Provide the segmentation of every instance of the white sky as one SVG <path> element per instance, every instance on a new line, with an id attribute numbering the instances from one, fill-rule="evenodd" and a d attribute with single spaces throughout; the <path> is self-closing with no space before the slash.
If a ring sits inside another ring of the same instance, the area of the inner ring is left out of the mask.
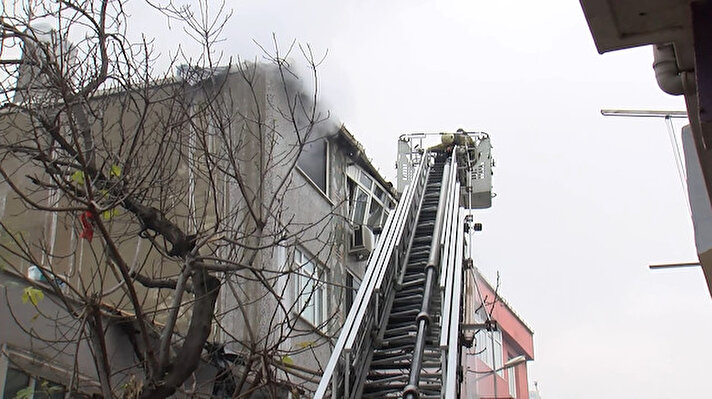
<path id="1" fill-rule="evenodd" d="M 602 118 L 600 108 L 684 109 L 683 99 L 666 95 L 656 86 L 649 47 L 598 55 L 578 2 L 569 0 L 532 1 L 320 1 L 233 1 L 234 15 L 225 30 L 224 55 L 251 58 L 260 53 L 252 39 L 269 46 L 273 31 L 283 46 L 295 39 L 329 55 L 320 70 L 321 91 L 334 116 L 352 130 L 385 176 L 393 178 L 397 137 L 404 132 L 427 131 L 481 130 L 490 133 L 497 163 L 494 178 L 496 196 L 492 209 L 479 213 L 485 229 L 479 236 L 476 264 L 493 283 L 499 270 L 503 295 L 535 332 L 535 360 L 529 364 L 530 382 L 538 381 L 543 399 L 644 397 L 651 398 L 698 397 L 709 390 L 712 325 L 712 306 L 700 269 L 649 271 L 647 264 L 696 261 L 691 224 L 663 120 Z M 167 53 L 186 37 L 175 27 L 169 32 L 164 19 L 149 12 L 134 12 L 132 30 L 158 35 L 155 47 Z"/>

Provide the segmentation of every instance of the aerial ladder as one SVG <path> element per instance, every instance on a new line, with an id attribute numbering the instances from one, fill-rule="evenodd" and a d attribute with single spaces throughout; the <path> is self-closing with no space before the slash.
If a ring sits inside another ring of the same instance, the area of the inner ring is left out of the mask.
<path id="1" fill-rule="evenodd" d="M 461 328 L 463 321 L 464 268 L 466 261 L 466 233 L 475 228 L 469 210 L 491 207 L 491 177 L 493 162 L 488 134 L 458 131 L 452 140 L 430 150 L 423 147 L 423 141 L 429 134 L 402 135 L 399 140 L 398 171 L 397 182 L 401 197 L 395 211 L 389 216 L 377 245 L 369 259 L 365 274 L 314 396 L 315 399 L 332 398 L 395 398 L 414 399 L 459 398 L 463 339 Z"/>

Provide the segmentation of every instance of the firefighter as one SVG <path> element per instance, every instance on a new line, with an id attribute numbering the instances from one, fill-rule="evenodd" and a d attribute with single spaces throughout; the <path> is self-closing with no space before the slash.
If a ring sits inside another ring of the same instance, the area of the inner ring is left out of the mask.
<path id="1" fill-rule="evenodd" d="M 430 147 L 429 151 L 433 152 L 446 153 L 450 152 L 452 149 L 455 141 L 454 134 L 450 133 L 442 133 L 441 136 L 441 143 L 437 145 Z"/>
<path id="2" fill-rule="evenodd" d="M 458 129 L 455 135 L 454 136 L 454 144 L 460 146 L 466 146 L 470 148 L 474 148 L 475 144 L 474 140 L 462 129 Z"/>
<path id="3" fill-rule="evenodd" d="M 441 143 L 437 145 L 430 147 L 429 150 L 433 152 L 449 153 L 455 145 L 460 146 L 466 146 L 469 148 L 474 148 L 475 144 L 473 139 L 462 129 L 458 129 L 455 134 L 451 133 L 441 133 Z"/>

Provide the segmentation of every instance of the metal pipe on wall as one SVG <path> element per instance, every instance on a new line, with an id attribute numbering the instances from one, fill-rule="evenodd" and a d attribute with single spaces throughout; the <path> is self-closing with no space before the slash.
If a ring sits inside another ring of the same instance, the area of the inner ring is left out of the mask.
<path id="1" fill-rule="evenodd" d="M 674 48 L 672 44 L 654 44 L 653 51 L 654 58 L 653 67 L 658 85 L 665 93 L 672 95 L 680 95 L 684 94 L 682 74 L 678 66 Z"/>

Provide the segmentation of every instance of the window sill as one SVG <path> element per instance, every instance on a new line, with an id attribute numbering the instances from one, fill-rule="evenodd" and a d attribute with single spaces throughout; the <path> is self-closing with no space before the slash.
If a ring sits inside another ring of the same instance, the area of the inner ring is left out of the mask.
<path id="1" fill-rule="evenodd" d="M 321 328 L 318 327 L 313 323 L 300 315 L 295 314 L 296 318 L 307 325 L 312 328 L 312 332 L 317 334 L 325 338 L 330 338 L 330 337 L 327 333 L 326 328 L 328 327 L 328 323 Z"/>

